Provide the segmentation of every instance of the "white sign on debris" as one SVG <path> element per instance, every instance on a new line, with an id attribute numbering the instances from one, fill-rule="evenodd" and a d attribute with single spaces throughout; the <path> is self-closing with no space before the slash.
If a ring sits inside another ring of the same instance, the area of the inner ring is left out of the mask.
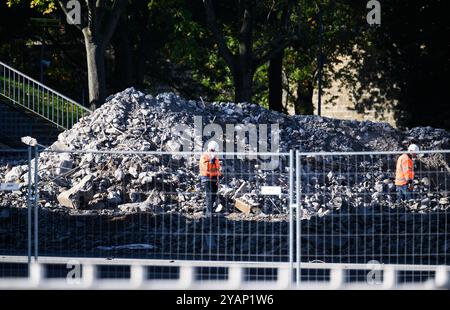
<path id="1" fill-rule="evenodd" d="M 281 187 L 277 186 L 262 186 L 261 189 L 261 194 L 264 195 L 281 196 Z"/>
<path id="2" fill-rule="evenodd" d="M 18 191 L 19 189 L 19 184 L 17 183 L 0 183 L 0 191 Z"/>

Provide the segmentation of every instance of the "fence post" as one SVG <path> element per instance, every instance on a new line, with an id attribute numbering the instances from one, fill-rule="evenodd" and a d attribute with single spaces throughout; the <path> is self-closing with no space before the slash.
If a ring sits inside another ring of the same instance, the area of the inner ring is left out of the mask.
<path id="1" fill-rule="evenodd" d="M 299 287 L 300 285 L 300 281 L 301 271 L 300 267 L 301 261 L 301 225 L 302 211 L 300 205 L 301 205 L 300 196 L 301 176 L 300 171 L 301 173 L 301 165 L 299 153 L 297 149 L 296 154 L 296 179 L 295 183 L 296 189 L 295 187 L 296 193 L 296 250 L 296 286 Z"/>
<path id="2" fill-rule="evenodd" d="M 294 212 L 293 204 L 294 200 L 293 184 L 294 180 L 294 151 L 290 149 L 289 158 L 289 269 L 290 283 L 292 282 L 293 268 L 293 259 L 294 241 L 293 239 L 294 237 L 293 212 Z"/>
<path id="3" fill-rule="evenodd" d="M 32 176 L 31 172 L 32 166 L 31 167 L 32 153 L 31 146 L 28 146 L 28 180 L 27 201 L 27 211 L 28 215 L 27 228 L 27 238 L 28 242 L 27 246 L 28 262 L 28 268 L 30 273 L 31 256 L 32 250 L 31 251 L 32 245 L 32 231 L 31 233 L 32 227 L 32 213 L 31 206 L 32 180 L 31 176 Z"/>
<path id="4" fill-rule="evenodd" d="M 35 261 L 37 261 L 38 257 L 38 208 L 39 192 L 38 185 L 39 181 L 38 176 L 38 171 L 39 153 L 38 146 L 35 146 L 35 159 L 34 180 L 34 231 L 34 251 Z"/>

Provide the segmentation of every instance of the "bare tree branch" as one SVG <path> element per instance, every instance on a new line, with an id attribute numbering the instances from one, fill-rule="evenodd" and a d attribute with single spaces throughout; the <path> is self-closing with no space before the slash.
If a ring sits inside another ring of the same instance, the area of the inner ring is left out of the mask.
<path id="1" fill-rule="evenodd" d="M 294 34 L 290 36 L 281 38 L 275 42 L 274 42 L 273 46 L 275 46 L 259 58 L 255 58 L 255 66 L 259 67 L 260 66 L 268 61 L 293 43 L 298 40 L 298 36 Z"/>
<path id="2" fill-rule="evenodd" d="M 245 0 L 242 11 L 243 20 L 241 28 L 239 34 L 239 52 L 240 56 L 245 56 L 251 55 L 252 51 L 252 35 L 253 9 L 249 0 Z"/>
<path id="3" fill-rule="evenodd" d="M 296 1 L 294 0 L 287 0 L 287 1 L 283 10 L 280 23 L 283 36 L 278 38 L 276 41 L 271 44 L 274 48 L 266 48 L 263 50 L 269 50 L 259 58 L 255 58 L 255 66 L 259 67 L 261 65 L 265 63 L 278 54 L 294 42 L 298 40 L 298 34 L 294 33 L 295 34 L 289 34 L 287 33 L 289 25 L 289 20 L 292 13 L 293 8 Z"/>
<path id="4" fill-rule="evenodd" d="M 211 0 L 203 0 L 204 5 L 206 10 L 207 20 L 209 26 L 218 44 L 220 52 L 231 69 L 234 70 L 235 63 L 234 56 L 227 46 L 224 35 L 220 30 L 218 26 L 216 18 L 215 13 Z"/>
<path id="5" fill-rule="evenodd" d="M 86 26 L 90 29 L 91 33 L 96 33 L 97 28 L 95 6 L 95 0 L 86 0 L 87 11 L 87 20 L 88 26 Z"/>
<path id="6" fill-rule="evenodd" d="M 295 2 L 294 0 L 288 0 L 283 11 L 281 19 L 281 27 L 282 31 L 286 32 L 288 28 L 290 16 L 291 16 L 293 7 Z"/>
<path id="7" fill-rule="evenodd" d="M 113 5 L 111 9 L 111 14 L 108 19 L 106 23 L 104 32 L 103 33 L 104 41 L 103 39 L 103 44 L 108 44 L 115 30 L 121 16 L 126 6 L 127 0 L 116 0 Z"/>

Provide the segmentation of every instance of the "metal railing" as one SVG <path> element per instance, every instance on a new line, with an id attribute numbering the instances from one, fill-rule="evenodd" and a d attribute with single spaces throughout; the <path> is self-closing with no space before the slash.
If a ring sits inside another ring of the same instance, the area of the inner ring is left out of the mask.
<path id="1" fill-rule="evenodd" d="M 163 289 L 180 290 L 190 289 L 213 290 L 269 290 L 292 289 L 303 290 L 318 289 L 327 290 L 331 289 L 348 290 L 360 289 L 379 290 L 394 289 L 398 290 L 411 289 L 450 289 L 450 266 L 383 265 L 375 271 L 370 264 L 341 264 L 307 263 L 301 265 L 304 273 L 320 270 L 327 275 L 323 277 L 306 277 L 303 281 L 295 282 L 292 276 L 288 263 L 186 261 L 111 259 L 52 257 L 40 257 L 38 261 L 32 262 L 26 276 L 20 276 L 0 277 L 0 289 L 154 289 L 159 290 Z M 20 264 L 27 268 L 26 257 L 16 257 L 0 256 L 0 263 L 5 264 L 11 263 Z M 417 277 L 406 278 L 405 273 L 425 273 L 429 274 L 427 278 Z M 58 277 L 48 275 L 53 266 L 60 266 L 61 272 Z M 354 272 L 362 272 L 363 277 L 353 276 Z M 379 274 L 373 276 L 374 271 Z M 109 269 L 110 273 L 104 273 Z"/>
<path id="2" fill-rule="evenodd" d="M 81 118 L 92 113 L 89 109 L 79 104 L 73 100 L 63 95 L 0 61 L 0 95 L 8 99 L 13 103 L 41 117 L 63 129 L 69 129 Z"/>

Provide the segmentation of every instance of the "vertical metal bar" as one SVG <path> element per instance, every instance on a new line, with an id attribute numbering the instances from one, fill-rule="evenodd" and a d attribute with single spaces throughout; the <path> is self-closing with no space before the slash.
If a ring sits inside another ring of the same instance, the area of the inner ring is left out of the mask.
<path id="1" fill-rule="evenodd" d="M 35 91 L 34 82 L 32 82 L 32 101 L 33 111 L 35 111 Z"/>
<path id="2" fill-rule="evenodd" d="M 51 119 L 53 123 L 54 120 L 54 93 L 52 93 L 52 118 Z"/>
<path id="3" fill-rule="evenodd" d="M 12 87 L 12 92 L 11 96 L 14 103 L 14 104 L 16 103 L 15 98 L 15 91 L 14 87 L 15 83 L 14 80 L 15 82 L 15 74 L 16 73 L 12 72 L 12 82 L 11 89 Z M 11 84 L 11 79 L 10 82 Z"/>
<path id="4" fill-rule="evenodd" d="M 22 94 L 21 101 L 22 99 L 22 105 L 25 106 L 26 106 L 25 103 L 25 79 L 22 75 L 22 83 L 19 87 L 21 88 Z"/>
<path id="5" fill-rule="evenodd" d="M 24 90 L 22 90 L 22 87 L 24 79 L 22 76 L 22 83 L 21 80 L 21 75 L 19 75 L 18 84 L 18 99 L 20 103 L 20 105 L 24 106 L 23 101 L 23 92 L 22 94 L 20 93 Z"/>
<path id="6" fill-rule="evenodd" d="M 26 81 L 24 77 L 23 76 L 22 84 L 22 88 L 23 94 L 22 99 L 23 97 L 23 105 L 26 106 L 25 102 L 25 98 L 26 90 L 25 92 L 26 86 L 25 88 L 26 82 Z"/>
<path id="7" fill-rule="evenodd" d="M 301 201 L 300 193 L 301 181 L 301 173 L 300 175 L 301 167 L 301 163 L 298 149 L 296 152 L 296 179 L 295 183 L 296 189 L 296 284 L 298 288 L 300 286 L 301 266 L 301 220 L 302 216 Z"/>
<path id="8" fill-rule="evenodd" d="M 26 106 L 25 103 L 25 92 L 24 87 L 25 83 L 25 79 L 22 75 L 22 81 L 20 85 L 19 83 L 19 89 L 20 89 L 22 93 L 21 100 L 22 103 L 20 103 L 24 106 Z"/>
<path id="9" fill-rule="evenodd" d="M 27 80 L 27 91 L 28 89 L 27 104 L 28 108 L 30 108 L 30 80 Z"/>
<path id="10" fill-rule="evenodd" d="M 60 107 L 59 101 L 57 101 L 57 114 L 56 112 L 57 116 L 56 119 L 56 123 L 59 124 L 59 112 L 60 114 L 59 109 L 59 105 Z"/>
<path id="11" fill-rule="evenodd" d="M 40 100 L 41 110 L 40 114 L 44 116 L 45 114 L 45 107 L 44 98 L 45 96 L 43 95 L 42 86 L 40 88 L 40 93 L 39 91 Z"/>
<path id="12" fill-rule="evenodd" d="M 71 115 L 71 124 L 70 128 L 73 127 L 74 121 L 74 117 L 73 119 L 74 113 L 74 104 L 71 104 L 71 110 L 72 108 Z"/>
<path id="13" fill-rule="evenodd" d="M 11 72 L 8 68 L 8 96 L 10 99 L 11 95 L 10 97 L 11 80 Z"/>
<path id="14" fill-rule="evenodd" d="M 37 110 L 38 114 L 40 110 L 40 86 L 41 85 L 37 84 Z"/>
<path id="15" fill-rule="evenodd" d="M 15 103 L 15 98 L 14 83 L 15 78 L 14 76 L 14 72 L 12 72 L 12 79 L 13 83 L 12 88 L 12 93 L 11 97 L 14 103 Z M 10 79 L 10 83 L 11 85 L 11 81 Z"/>
<path id="16" fill-rule="evenodd" d="M 294 169 L 294 151 L 290 149 L 289 160 L 289 255 L 290 277 L 290 283 L 292 282 L 293 266 L 293 253 L 294 247 L 293 249 L 294 244 L 293 237 L 293 227 L 294 229 L 293 222 L 293 198 L 294 194 L 293 190 L 294 174 L 293 175 Z"/>
<path id="17" fill-rule="evenodd" d="M 38 146 L 36 146 L 35 149 L 35 164 L 34 175 L 35 173 L 34 182 L 35 189 L 34 202 L 34 213 L 35 211 L 34 218 L 34 246 L 35 254 L 34 252 L 35 260 L 36 262 L 38 258 L 38 205 L 39 195 L 38 182 L 39 184 L 38 175 L 38 171 L 39 153 Z"/>
<path id="18" fill-rule="evenodd" d="M 31 194 L 32 190 L 31 181 L 32 183 L 31 174 L 31 170 L 32 168 L 31 163 L 32 153 L 31 146 L 28 146 L 28 183 L 27 202 L 28 222 L 27 221 L 28 243 L 28 268 L 29 270 L 31 262 L 32 244 L 32 232 L 31 234 L 32 226 L 32 220 L 31 199 Z"/>
<path id="19" fill-rule="evenodd" d="M 38 103 L 38 113 L 42 113 L 41 102 L 42 102 L 41 95 L 41 88 L 39 84 L 38 85 L 38 91 L 37 95 Z"/>
<path id="20" fill-rule="evenodd" d="M 17 96 L 16 81 L 16 74 L 17 73 L 13 72 L 13 94 L 15 103 L 17 104 Z"/>
<path id="21" fill-rule="evenodd" d="M 6 94 L 6 67 L 3 66 L 3 94 Z"/>
<path id="22" fill-rule="evenodd" d="M 21 105 L 21 101 L 20 86 L 20 76 L 21 75 L 17 74 L 16 90 L 17 92 L 17 101 L 19 105 Z"/>
<path id="23" fill-rule="evenodd" d="M 47 118 L 50 119 L 50 93 L 48 89 L 47 90 Z"/>
<path id="24" fill-rule="evenodd" d="M 6 67 L 3 66 L 3 94 L 6 94 Z"/>
<path id="25" fill-rule="evenodd" d="M 69 128 L 69 124 L 68 126 L 69 122 L 69 103 L 70 102 L 66 101 L 66 124 L 65 128 Z"/>

